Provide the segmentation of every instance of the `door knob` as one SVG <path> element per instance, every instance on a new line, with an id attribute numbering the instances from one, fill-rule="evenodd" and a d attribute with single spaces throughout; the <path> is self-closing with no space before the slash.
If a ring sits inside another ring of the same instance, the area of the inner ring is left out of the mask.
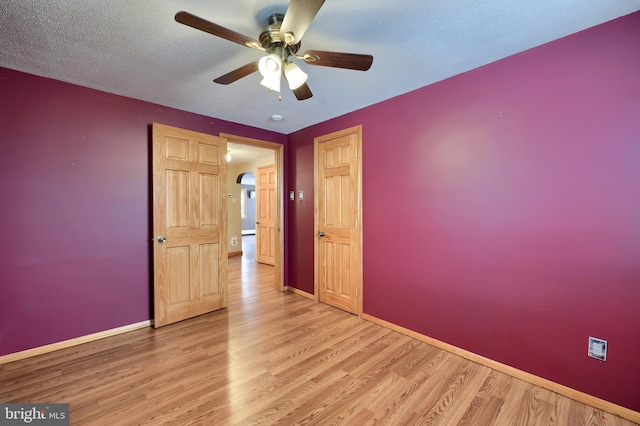
<path id="1" fill-rule="evenodd" d="M 258 221 L 254 222 L 259 225 L 261 223 Z"/>
<path id="2" fill-rule="evenodd" d="M 323 231 L 319 231 L 318 234 L 319 237 L 323 237 L 325 235 Z"/>
<path id="3" fill-rule="evenodd" d="M 163 236 L 159 236 L 157 239 L 159 243 L 162 243 L 166 242 L 166 238 Z"/>

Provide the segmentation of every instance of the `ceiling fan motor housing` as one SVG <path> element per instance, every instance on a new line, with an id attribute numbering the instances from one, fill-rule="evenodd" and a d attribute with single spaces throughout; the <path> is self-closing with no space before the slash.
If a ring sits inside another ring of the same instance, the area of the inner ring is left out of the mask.
<path id="1" fill-rule="evenodd" d="M 284 61 L 289 55 L 295 54 L 299 49 L 301 45 L 300 42 L 292 45 L 286 44 L 284 39 L 279 32 L 284 18 L 284 14 L 273 14 L 268 19 L 268 25 L 263 30 L 259 37 L 259 40 L 263 48 L 269 52 L 279 54 Z"/>

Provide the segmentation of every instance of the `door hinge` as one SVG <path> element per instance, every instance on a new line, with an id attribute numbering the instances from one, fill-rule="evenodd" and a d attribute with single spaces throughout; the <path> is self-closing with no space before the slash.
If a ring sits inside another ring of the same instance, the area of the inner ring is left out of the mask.
<path id="1" fill-rule="evenodd" d="M 357 159 L 359 154 L 358 151 L 358 150 L 356 147 L 355 154 L 355 158 Z"/>
<path id="2" fill-rule="evenodd" d="M 358 227 L 358 218 L 356 218 L 355 223 L 356 230 Z"/>
<path id="3" fill-rule="evenodd" d="M 359 295 L 359 288 L 356 288 L 356 299 L 358 299 Z"/>

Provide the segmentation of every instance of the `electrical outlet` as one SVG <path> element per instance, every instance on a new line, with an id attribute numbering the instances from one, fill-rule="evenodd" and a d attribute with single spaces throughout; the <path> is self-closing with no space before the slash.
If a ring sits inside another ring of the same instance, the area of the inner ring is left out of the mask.
<path id="1" fill-rule="evenodd" d="M 607 341 L 598 338 L 590 337 L 589 336 L 588 352 L 588 356 L 594 358 L 598 359 L 602 361 L 606 361 L 607 353 L 607 345 L 608 347 Z"/>

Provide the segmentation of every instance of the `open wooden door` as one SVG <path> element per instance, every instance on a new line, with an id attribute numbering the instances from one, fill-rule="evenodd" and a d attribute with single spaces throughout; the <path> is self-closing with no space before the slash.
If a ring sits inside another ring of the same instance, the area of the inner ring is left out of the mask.
<path id="1" fill-rule="evenodd" d="M 314 264 L 315 280 L 315 289 L 320 301 L 356 314 L 361 314 L 362 271 L 361 163 L 361 125 L 314 139 L 315 163 L 315 260 Z"/>
<path id="2" fill-rule="evenodd" d="M 226 152 L 226 139 L 154 123 L 153 128 L 153 213 L 154 275 L 154 326 L 159 327 L 218 309 L 227 305 L 227 248 L 226 163 L 224 159 Z"/>
<path id="3" fill-rule="evenodd" d="M 257 198 L 256 213 L 256 260 L 261 263 L 275 265 L 276 250 L 275 248 L 276 236 L 276 172 L 275 165 L 270 165 L 257 168 L 256 185 Z"/>

